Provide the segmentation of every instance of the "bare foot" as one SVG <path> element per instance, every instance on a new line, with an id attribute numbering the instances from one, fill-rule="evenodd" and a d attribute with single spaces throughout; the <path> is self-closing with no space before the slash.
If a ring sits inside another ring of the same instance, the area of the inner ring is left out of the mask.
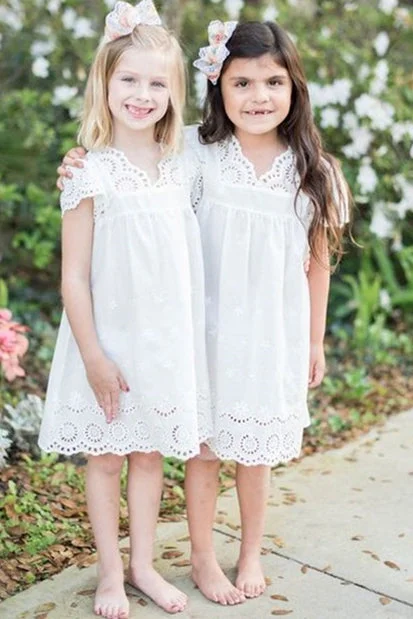
<path id="1" fill-rule="evenodd" d="M 266 585 L 264 576 L 261 565 L 260 559 L 257 557 L 246 557 L 238 560 L 238 573 L 236 581 L 236 585 L 239 590 L 243 591 L 247 598 L 253 598 L 258 597 L 265 591 Z"/>
<path id="2" fill-rule="evenodd" d="M 127 619 L 129 616 L 129 603 L 124 588 L 123 573 L 119 574 L 112 574 L 104 577 L 100 576 L 95 596 L 94 611 L 96 615 L 110 619 Z"/>
<path id="3" fill-rule="evenodd" d="M 245 601 L 245 597 L 243 593 L 234 586 L 225 575 L 219 565 L 213 553 L 191 556 L 192 570 L 192 578 L 194 582 L 206 598 L 222 605 L 233 605 L 241 603 Z"/>
<path id="4" fill-rule="evenodd" d="M 156 604 L 169 613 L 176 613 L 181 612 L 185 609 L 188 599 L 185 594 L 162 578 L 152 566 L 144 571 L 139 572 L 131 567 L 129 569 L 127 581 L 130 585 L 138 589 L 152 599 Z"/>

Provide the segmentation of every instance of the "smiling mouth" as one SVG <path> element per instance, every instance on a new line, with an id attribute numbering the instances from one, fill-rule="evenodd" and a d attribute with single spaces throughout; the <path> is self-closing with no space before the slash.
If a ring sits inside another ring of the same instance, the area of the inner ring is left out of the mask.
<path id="1" fill-rule="evenodd" d="M 133 117 L 138 118 L 145 118 L 151 114 L 153 110 L 153 108 L 144 108 L 128 105 L 125 106 L 127 110 Z"/>
<path id="2" fill-rule="evenodd" d="M 273 113 L 273 111 L 271 110 L 249 110 L 251 111 L 246 111 L 245 113 L 252 116 L 265 116 Z"/>

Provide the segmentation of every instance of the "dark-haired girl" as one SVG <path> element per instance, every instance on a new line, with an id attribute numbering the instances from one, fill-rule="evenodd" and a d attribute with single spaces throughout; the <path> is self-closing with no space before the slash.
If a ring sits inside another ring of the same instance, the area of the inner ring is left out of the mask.
<path id="1" fill-rule="evenodd" d="M 206 279 L 207 338 L 215 431 L 209 446 L 217 458 L 237 461 L 236 481 L 241 515 L 242 537 L 236 586 L 247 597 L 257 597 L 266 587 L 260 559 L 271 466 L 299 457 L 304 429 L 310 422 L 307 406 L 307 389 L 321 383 L 325 369 L 323 344 L 330 273 L 330 255 L 340 256 L 343 224 L 348 220 L 348 192 L 337 162 L 324 151 L 312 117 L 306 81 L 298 52 L 286 32 L 274 23 L 249 22 L 244 24 L 212 22 L 209 27 L 209 46 L 201 50 L 200 59 L 194 63 L 209 79 L 202 126 L 188 129 L 188 140 L 197 152 L 202 172 L 195 204 L 201 231 Z M 186 493 L 194 580 L 207 597 L 227 601 L 232 587 L 218 566 L 213 550 L 212 533 L 220 460 L 194 458 L 187 463 Z M 309 261 L 308 274 L 304 266 Z"/>

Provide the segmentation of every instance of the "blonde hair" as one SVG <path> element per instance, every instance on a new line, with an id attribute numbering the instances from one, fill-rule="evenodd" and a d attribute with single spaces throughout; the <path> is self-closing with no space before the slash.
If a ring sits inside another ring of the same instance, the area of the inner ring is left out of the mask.
<path id="1" fill-rule="evenodd" d="M 177 151 L 181 145 L 183 125 L 183 113 L 186 91 L 186 76 L 185 65 L 181 48 L 175 37 L 164 28 L 160 26 L 138 25 L 130 34 L 109 42 L 103 42 L 98 49 L 87 80 L 80 130 L 78 136 L 78 142 L 88 150 L 97 150 L 111 145 L 113 137 L 113 125 L 111 113 L 108 104 L 108 85 L 111 77 L 124 52 L 134 47 L 139 50 L 150 50 L 163 53 L 168 64 L 170 101 L 165 116 L 156 123 L 154 132 L 155 140 L 163 145 L 165 154 Z"/>

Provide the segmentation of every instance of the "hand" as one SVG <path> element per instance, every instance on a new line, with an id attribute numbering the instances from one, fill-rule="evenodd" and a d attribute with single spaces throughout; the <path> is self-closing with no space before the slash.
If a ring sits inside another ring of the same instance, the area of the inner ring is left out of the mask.
<path id="1" fill-rule="evenodd" d="M 89 360 L 85 364 L 88 381 L 96 397 L 99 406 L 103 409 L 107 422 L 110 423 L 117 417 L 119 406 L 119 399 L 120 391 L 129 392 L 129 387 L 116 364 L 103 354 L 99 356 Z"/>
<path id="2" fill-rule="evenodd" d="M 325 362 L 324 348 L 322 343 L 320 344 L 311 344 L 310 349 L 310 357 L 309 380 L 309 388 L 314 388 L 320 385 L 324 377 L 326 367 Z"/>
<path id="3" fill-rule="evenodd" d="M 68 166 L 83 168 L 83 164 L 82 159 L 86 156 L 86 151 L 81 147 L 77 147 L 69 150 L 68 152 L 64 157 L 63 161 L 57 169 L 58 177 L 56 184 L 57 188 L 61 191 L 63 190 L 63 185 L 62 181 L 64 177 L 72 178 L 72 172 L 65 167 Z"/>

